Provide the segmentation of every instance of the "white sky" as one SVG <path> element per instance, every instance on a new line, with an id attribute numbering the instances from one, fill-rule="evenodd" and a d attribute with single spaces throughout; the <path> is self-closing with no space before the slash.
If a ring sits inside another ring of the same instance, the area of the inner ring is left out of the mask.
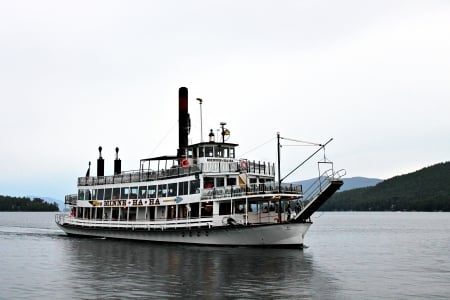
<path id="1" fill-rule="evenodd" d="M 230 142 L 239 143 L 238 156 L 275 137 L 277 131 L 287 137 L 323 143 L 333 136 L 334 140 L 327 148 L 327 157 L 335 162 L 335 169 L 345 168 L 349 177 L 364 176 L 384 179 L 450 159 L 450 1 L 274 1 L 4 1 L 0 3 L 0 99 L 1 103 L 0 194 L 49 196 L 60 199 L 66 194 L 76 192 L 76 178 L 85 174 L 89 160 L 94 164 L 91 170 L 95 175 L 99 144 L 103 147 L 107 174 L 112 172 L 115 146 L 119 147 L 123 170 L 139 169 L 139 158 L 176 153 L 178 145 L 178 87 L 188 86 L 192 129 L 190 137 L 194 143 L 200 140 L 199 107 L 196 98 L 202 98 L 204 135 L 224 121 L 231 132 Z M 283 147 L 282 166 L 284 174 L 301 162 L 313 148 Z M 244 156 L 254 160 L 276 161 L 274 141 Z M 309 172 L 295 173 L 288 181 L 310 178 L 316 175 Z"/>

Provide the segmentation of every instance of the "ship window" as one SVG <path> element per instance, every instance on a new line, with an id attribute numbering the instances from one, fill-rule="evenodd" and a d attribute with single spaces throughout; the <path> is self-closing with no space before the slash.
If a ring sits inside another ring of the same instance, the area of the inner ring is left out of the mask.
<path id="1" fill-rule="evenodd" d="M 210 201 L 201 203 L 201 216 L 204 217 L 211 217 L 213 213 L 213 206 L 212 202 L 208 202 Z"/>
<path id="2" fill-rule="evenodd" d="M 228 158 L 229 156 L 229 148 L 224 148 L 223 151 L 223 157 Z"/>
<path id="3" fill-rule="evenodd" d="M 139 189 L 139 199 L 147 198 L 147 186 L 140 186 Z"/>
<path id="4" fill-rule="evenodd" d="M 199 157 L 204 157 L 204 147 L 199 147 Z"/>
<path id="5" fill-rule="evenodd" d="M 158 197 L 166 197 L 167 193 L 167 184 L 162 184 L 158 185 Z"/>
<path id="6" fill-rule="evenodd" d="M 231 214 L 231 202 L 226 202 L 222 203 L 219 203 L 219 215 L 227 215 Z"/>
<path id="7" fill-rule="evenodd" d="M 111 188 L 107 188 L 106 190 L 105 188 L 105 193 L 104 200 L 111 200 L 112 193 L 112 189 Z"/>
<path id="8" fill-rule="evenodd" d="M 121 190 L 121 198 L 119 199 L 128 199 L 130 188 L 128 187 L 123 187 Z"/>
<path id="9" fill-rule="evenodd" d="M 176 206 L 172 205 L 171 206 L 167 206 L 167 219 L 174 219 L 176 216 Z"/>
<path id="10" fill-rule="evenodd" d="M 92 200 L 97 200 L 97 197 L 96 199 L 97 195 L 97 191 L 98 190 L 94 189 L 92 191 Z"/>
<path id="11" fill-rule="evenodd" d="M 104 189 L 98 189 L 97 192 L 97 200 L 104 200 Z"/>
<path id="12" fill-rule="evenodd" d="M 188 151 L 188 154 L 187 154 L 189 158 L 192 158 L 193 154 L 193 153 L 192 149 L 188 149 L 187 153 Z"/>
<path id="13" fill-rule="evenodd" d="M 257 212 L 258 210 L 258 206 L 256 202 L 257 201 L 249 201 L 248 204 L 248 212 Z"/>
<path id="14" fill-rule="evenodd" d="M 222 148 L 220 147 L 216 147 L 215 150 L 215 157 L 222 157 L 223 151 L 222 153 Z"/>
<path id="15" fill-rule="evenodd" d="M 113 188 L 113 195 L 112 199 L 114 200 L 118 200 L 120 197 L 120 188 Z"/>
<path id="16" fill-rule="evenodd" d="M 190 194 L 193 194 L 201 192 L 199 191 L 200 185 L 200 180 L 196 179 L 198 180 L 194 180 L 190 181 Z"/>
<path id="17" fill-rule="evenodd" d="M 137 199 L 138 189 L 138 187 L 134 186 L 136 187 L 131 187 L 130 190 L 130 199 Z"/>
<path id="18" fill-rule="evenodd" d="M 206 156 L 209 157 L 213 157 L 213 147 L 207 147 L 205 148 Z"/>
<path id="19" fill-rule="evenodd" d="M 236 185 L 236 178 L 234 177 L 229 177 L 231 178 L 227 178 L 227 186 L 232 186 Z"/>
<path id="20" fill-rule="evenodd" d="M 152 185 L 148 187 L 148 197 L 151 198 L 156 198 L 156 186 L 154 185 Z"/>
<path id="21" fill-rule="evenodd" d="M 214 186 L 219 187 L 223 187 L 224 185 L 224 179 L 223 177 L 219 177 L 217 178 L 216 179 L 216 185 Z"/>
<path id="22" fill-rule="evenodd" d="M 186 205 L 177 205 L 178 210 L 177 214 L 178 212 L 178 218 L 185 218 L 187 217 L 187 213 L 190 208 L 189 204 L 184 204 Z"/>
<path id="23" fill-rule="evenodd" d="M 177 183 L 170 183 L 169 185 L 168 183 L 168 187 L 167 196 L 169 197 L 178 195 L 177 194 Z"/>
<path id="24" fill-rule="evenodd" d="M 204 180 L 204 188 L 213 188 L 214 186 L 214 178 L 212 177 L 205 177 Z"/>
<path id="25" fill-rule="evenodd" d="M 190 203 L 191 211 L 190 216 L 191 218 L 195 218 L 199 217 L 199 203 Z"/>
<path id="26" fill-rule="evenodd" d="M 88 190 L 80 189 L 78 193 L 78 200 L 91 200 L 91 194 L 90 190 Z"/>
<path id="27" fill-rule="evenodd" d="M 234 202 L 234 212 L 237 213 L 245 213 L 245 200 L 238 200 Z"/>
<path id="28" fill-rule="evenodd" d="M 230 148 L 229 151 L 229 157 L 231 158 L 235 158 L 234 148 Z"/>
<path id="29" fill-rule="evenodd" d="M 189 182 L 187 181 L 183 182 L 180 182 L 178 186 L 179 190 L 178 191 L 178 195 L 186 195 L 188 194 L 188 190 Z"/>

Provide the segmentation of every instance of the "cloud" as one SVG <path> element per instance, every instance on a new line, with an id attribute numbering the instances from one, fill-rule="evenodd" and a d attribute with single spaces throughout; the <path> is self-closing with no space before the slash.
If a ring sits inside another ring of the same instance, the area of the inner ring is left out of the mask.
<path id="1" fill-rule="evenodd" d="M 189 88 L 193 143 L 200 140 L 198 97 L 203 99 L 203 121 L 204 134 L 219 127 L 219 122 L 225 121 L 231 132 L 231 141 L 240 143 L 242 153 L 274 137 L 277 131 L 288 137 L 322 142 L 335 137 L 326 153 L 353 175 L 385 178 L 429 164 L 448 160 L 449 146 L 444 137 L 450 134 L 448 118 L 450 89 L 449 56 L 450 6 L 445 2 L 378 1 L 373 3 L 321 1 L 310 2 L 288 1 L 274 5 L 273 1 L 220 2 L 104 1 L 67 3 L 56 1 L 9 1 L 0 4 L 0 81 L 2 147 L 0 161 L 3 171 L 0 177 L 5 194 L 13 184 L 41 187 L 45 195 L 62 198 L 58 186 L 67 186 L 67 180 L 84 174 L 88 161 L 96 161 L 98 145 L 103 145 L 107 173 L 111 171 L 115 147 L 119 146 L 124 169 L 137 169 L 140 158 L 152 155 L 175 154 L 177 146 L 177 92 L 181 85 Z M 275 147 L 269 143 L 251 155 L 257 160 L 273 160 Z M 285 167 L 296 166 L 299 157 L 286 148 Z M 298 177 L 310 175 L 299 173 Z"/>

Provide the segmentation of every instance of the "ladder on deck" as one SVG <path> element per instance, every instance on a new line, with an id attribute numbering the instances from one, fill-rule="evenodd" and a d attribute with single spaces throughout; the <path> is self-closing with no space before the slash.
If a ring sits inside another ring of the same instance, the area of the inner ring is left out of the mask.
<path id="1" fill-rule="evenodd" d="M 315 212 L 343 185 L 343 180 L 341 179 L 345 174 L 345 170 L 341 170 L 335 173 L 333 172 L 330 174 L 329 170 L 319 177 L 316 181 L 305 193 L 305 198 L 307 203 L 299 213 L 292 219 L 288 222 L 295 223 L 299 223 L 306 222 L 311 216 Z"/>

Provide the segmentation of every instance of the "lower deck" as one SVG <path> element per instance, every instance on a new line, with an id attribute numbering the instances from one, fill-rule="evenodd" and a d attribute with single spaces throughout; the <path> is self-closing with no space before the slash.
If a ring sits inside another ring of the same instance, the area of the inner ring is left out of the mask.
<path id="1" fill-rule="evenodd" d="M 172 202 L 165 205 L 163 199 L 160 204 L 150 203 L 153 205 L 127 206 L 127 201 L 114 203 L 104 202 L 103 204 L 112 204 L 116 206 L 101 206 L 91 201 L 77 201 L 81 206 L 73 206 L 68 214 L 58 214 L 55 221 L 59 224 L 70 224 L 78 226 L 111 228 L 152 229 L 180 228 L 189 227 L 216 227 L 230 225 L 242 225 L 286 223 L 302 210 L 303 204 L 299 198 L 293 200 L 292 195 L 277 195 L 278 199 L 274 196 L 265 198 L 259 197 L 253 197 L 205 200 L 199 202 L 181 203 Z M 146 204 L 151 202 L 143 202 Z"/>

